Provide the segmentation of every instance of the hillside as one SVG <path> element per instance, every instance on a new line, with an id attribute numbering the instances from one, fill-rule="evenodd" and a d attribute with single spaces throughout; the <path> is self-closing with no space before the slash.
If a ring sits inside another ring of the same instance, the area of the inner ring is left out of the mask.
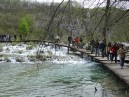
<path id="1" fill-rule="evenodd" d="M 15 34 L 19 35 L 23 31 L 19 29 L 19 25 L 22 25 L 23 21 L 22 21 L 24 17 L 28 17 L 30 21 L 26 20 L 28 24 L 27 29 L 27 34 L 29 39 L 44 39 L 44 38 L 48 39 L 51 34 L 58 35 L 63 38 L 61 39 L 63 40 L 67 40 L 66 38 L 70 33 L 71 32 L 75 35 L 82 36 L 86 41 L 94 37 L 97 39 L 99 38 L 99 39 L 103 38 L 102 33 L 103 28 L 104 24 L 104 17 L 103 19 L 104 12 L 104 8 L 84 9 L 86 8 L 81 7 L 77 2 L 74 2 L 70 4 L 67 3 L 69 2 L 64 2 L 60 7 L 58 3 L 49 5 L 44 3 L 40 3 L 24 1 L 25 2 L 18 0 L 12 0 L 11 3 L 7 0 L 1 0 L 0 7 L 0 34 L 9 34 L 13 35 Z M 106 37 L 108 41 L 128 41 L 129 39 L 129 27 L 128 29 L 129 23 L 128 24 L 129 19 L 129 13 L 128 13 L 124 16 L 123 16 L 126 12 L 126 10 L 119 9 L 114 7 L 112 7 L 110 11 L 109 18 L 110 18 L 107 27 Z M 79 6 L 75 6 L 75 4 L 77 5 Z"/>

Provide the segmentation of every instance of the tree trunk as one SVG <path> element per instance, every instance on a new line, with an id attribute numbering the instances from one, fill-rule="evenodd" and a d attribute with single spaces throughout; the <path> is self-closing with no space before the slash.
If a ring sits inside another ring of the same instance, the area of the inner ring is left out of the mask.
<path id="1" fill-rule="evenodd" d="M 102 33 L 103 37 L 103 41 L 106 46 L 106 34 L 108 26 L 110 14 L 109 16 L 110 9 L 109 11 L 110 7 L 110 0 L 107 0 L 107 2 L 105 10 L 105 16 L 104 25 Z M 105 56 L 106 54 L 106 49 L 105 47 L 104 54 Z"/>
<path id="2" fill-rule="evenodd" d="M 110 17 L 109 12 L 110 4 L 110 0 L 107 0 L 107 2 L 105 10 L 105 18 L 104 25 L 102 33 L 104 41 L 105 45 L 106 43 L 106 36 L 107 28 L 109 20 L 109 15 Z"/>

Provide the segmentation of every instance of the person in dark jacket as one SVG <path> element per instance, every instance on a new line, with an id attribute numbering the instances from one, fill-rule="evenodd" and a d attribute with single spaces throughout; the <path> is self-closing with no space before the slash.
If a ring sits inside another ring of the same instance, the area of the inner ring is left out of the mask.
<path id="1" fill-rule="evenodd" d="M 100 41 L 99 48 L 101 51 L 102 58 L 103 58 L 105 53 L 104 54 L 105 47 L 106 49 L 106 44 L 102 41 Z"/>
<path id="2" fill-rule="evenodd" d="M 22 39 L 22 33 L 20 33 L 20 42 Z"/>
<path id="3" fill-rule="evenodd" d="M 79 39 L 81 43 L 83 42 L 83 38 L 81 36 L 80 39 Z"/>
<path id="4" fill-rule="evenodd" d="M 68 36 L 68 41 L 70 45 L 72 42 L 72 36 L 70 36 L 72 35 Z"/>
<path id="5" fill-rule="evenodd" d="M 90 43 L 91 51 L 92 54 L 94 51 L 94 46 L 95 42 L 94 38 L 93 38 Z"/>
<path id="6" fill-rule="evenodd" d="M 14 41 L 18 40 L 17 39 L 17 35 L 15 33 L 14 35 Z"/>
<path id="7" fill-rule="evenodd" d="M 99 55 L 99 43 L 97 39 L 94 44 L 95 54 L 95 55 Z"/>
<path id="8" fill-rule="evenodd" d="M 83 48 L 83 38 L 81 36 L 79 39 L 79 48 Z"/>

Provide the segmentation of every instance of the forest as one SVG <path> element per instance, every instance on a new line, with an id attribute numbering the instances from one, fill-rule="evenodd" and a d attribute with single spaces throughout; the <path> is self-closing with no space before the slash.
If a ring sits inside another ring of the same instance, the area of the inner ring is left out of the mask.
<path id="1" fill-rule="evenodd" d="M 72 33 L 74 37 L 75 36 L 83 37 L 85 42 L 87 42 L 93 38 L 98 39 L 102 39 L 105 37 L 107 41 L 111 41 L 116 42 L 114 41 L 121 42 L 125 42 L 129 41 L 129 9 L 125 8 L 123 8 L 124 4 L 128 2 L 128 1 L 122 4 L 118 8 L 117 4 L 121 2 L 116 0 L 114 2 L 111 0 L 107 0 L 105 8 L 100 6 L 103 3 L 99 3 L 98 6 L 93 7 L 95 8 L 85 8 L 84 5 L 80 4 L 79 2 L 70 0 L 66 1 L 62 0 L 62 2 L 60 3 L 50 2 L 52 3 L 41 3 L 34 1 L 33 2 L 29 0 L 1 0 L 0 3 L 0 34 L 6 34 L 15 35 L 13 34 L 19 35 L 21 32 L 24 36 L 28 35 L 28 39 L 32 39 L 43 40 L 50 39 L 51 35 L 58 35 L 61 37 L 62 41 L 67 41 L 67 37 Z"/>

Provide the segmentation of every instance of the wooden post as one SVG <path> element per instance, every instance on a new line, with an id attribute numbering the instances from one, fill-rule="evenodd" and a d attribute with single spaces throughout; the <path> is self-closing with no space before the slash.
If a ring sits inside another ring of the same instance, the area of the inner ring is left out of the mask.
<path id="1" fill-rule="evenodd" d="M 83 60 L 83 52 L 81 52 L 81 57 Z"/>
<path id="2" fill-rule="evenodd" d="M 93 61 L 93 57 L 91 57 L 91 61 Z"/>
<path id="3" fill-rule="evenodd" d="M 57 47 L 55 43 L 55 51 Z"/>
<path id="4" fill-rule="evenodd" d="M 60 44 L 58 42 L 58 46 L 60 50 Z"/>
<path id="5" fill-rule="evenodd" d="M 68 53 L 69 55 L 69 51 L 70 47 L 69 49 L 70 45 L 70 41 L 68 44 Z"/>
<path id="6" fill-rule="evenodd" d="M 45 45 L 45 41 L 43 41 L 44 46 Z"/>

